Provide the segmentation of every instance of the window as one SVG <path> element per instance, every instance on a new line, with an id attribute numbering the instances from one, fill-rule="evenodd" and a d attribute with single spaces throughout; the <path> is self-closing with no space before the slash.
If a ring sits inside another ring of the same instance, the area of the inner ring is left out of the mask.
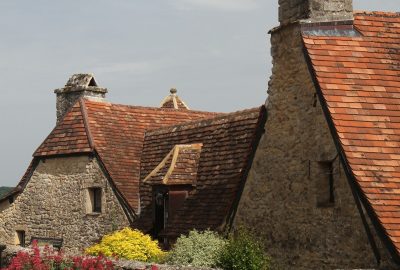
<path id="1" fill-rule="evenodd" d="M 333 206 L 335 202 L 334 185 L 334 163 L 330 161 L 326 162 L 318 162 L 318 169 L 319 169 L 317 177 L 317 183 L 316 187 L 317 195 L 317 207 L 329 207 Z"/>
<path id="2" fill-rule="evenodd" d="M 90 208 L 91 213 L 101 213 L 102 211 L 102 189 L 97 187 L 95 188 L 89 188 L 90 205 L 89 209 Z"/>
<path id="3" fill-rule="evenodd" d="M 16 231 L 16 244 L 22 247 L 25 247 L 25 231 L 19 230 L 20 231 Z"/>

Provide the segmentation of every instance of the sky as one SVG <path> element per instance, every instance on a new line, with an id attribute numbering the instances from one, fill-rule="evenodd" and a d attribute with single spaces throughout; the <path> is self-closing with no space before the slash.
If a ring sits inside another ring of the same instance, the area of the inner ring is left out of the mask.
<path id="1" fill-rule="evenodd" d="M 0 4 L 0 148 L 0 186 L 15 186 L 25 171 L 35 150 L 54 127 L 56 118 L 54 89 L 63 87 L 73 73 L 94 73 L 99 86 L 108 88 L 108 100 L 116 103 L 147 106 L 157 106 L 173 86 L 178 89 L 178 94 L 191 108 L 200 110 L 226 112 L 259 106 L 265 102 L 268 79 L 271 72 L 271 63 L 268 30 L 278 25 L 278 0 L 70 0 L 66 1 L 42 0 L 2 0 Z M 399 11 L 398 0 L 354 0 L 355 10 L 376 10 Z"/>

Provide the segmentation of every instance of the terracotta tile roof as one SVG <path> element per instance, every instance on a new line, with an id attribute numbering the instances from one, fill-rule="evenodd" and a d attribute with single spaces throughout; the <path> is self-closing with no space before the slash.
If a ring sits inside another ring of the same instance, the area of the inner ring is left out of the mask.
<path id="1" fill-rule="evenodd" d="M 82 113 L 82 103 L 78 101 L 72 108 L 69 112 L 63 119 L 54 129 L 45 140 L 37 150 L 35 151 L 34 156 L 45 156 L 65 154 L 81 153 L 85 153 L 92 152 L 93 149 L 90 144 L 89 139 L 85 125 L 84 121 L 84 117 Z"/>
<path id="2" fill-rule="evenodd" d="M 194 228 L 201 230 L 208 228 L 218 230 L 225 226 L 234 213 L 235 205 L 240 197 L 241 190 L 247 177 L 247 171 L 252 162 L 252 158 L 263 130 L 266 119 L 265 107 L 263 107 L 225 115 L 207 120 L 193 122 L 152 131 L 146 133 L 142 158 L 141 173 L 141 185 L 140 189 L 141 199 L 141 217 L 137 222 L 136 227 L 148 232 L 152 229 L 152 183 L 143 181 L 171 152 L 177 146 L 181 145 L 202 144 L 201 151 L 198 163 L 196 184 L 179 210 L 168 220 L 167 233 L 171 236 L 175 237 Z"/>
<path id="3" fill-rule="evenodd" d="M 375 12 L 371 13 L 355 13 L 354 28 L 362 34 L 358 37 L 302 36 L 321 92 L 322 103 L 335 130 L 337 138 L 362 196 L 371 209 L 377 223 L 384 231 L 383 238 L 390 239 L 388 246 L 393 251 L 400 252 L 400 114 L 400 13 L 390 13 Z"/>
<path id="4" fill-rule="evenodd" d="M 96 151 L 116 186 L 133 209 L 137 210 L 138 203 L 140 160 L 143 146 L 144 134 L 147 129 L 161 127 L 201 119 L 213 117 L 217 115 L 216 113 L 193 111 L 130 106 L 81 99 L 56 127 L 35 153 L 35 157 L 91 152 Z"/>

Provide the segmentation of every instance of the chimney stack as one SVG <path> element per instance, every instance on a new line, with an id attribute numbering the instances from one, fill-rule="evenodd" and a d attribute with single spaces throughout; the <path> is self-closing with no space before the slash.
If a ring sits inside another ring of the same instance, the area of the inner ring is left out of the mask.
<path id="1" fill-rule="evenodd" d="M 279 0 L 279 20 L 281 25 L 284 25 L 296 22 L 296 21 L 313 22 L 342 21 L 353 20 L 353 5 L 352 0 Z"/>
<path id="2" fill-rule="evenodd" d="M 83 97 L 97 100 L 104 101 L 107 90 L 106 88 L 102 88 L 98 86 L 93 74 L 75 74 L 70 77 L 64 88 L 54 90 L 57 96 L 57 105 L 56 103 L 57 111 L 57 122 L 63 119 L 65 115 L 69 110 L 77 101 L 79 98 Z"/>

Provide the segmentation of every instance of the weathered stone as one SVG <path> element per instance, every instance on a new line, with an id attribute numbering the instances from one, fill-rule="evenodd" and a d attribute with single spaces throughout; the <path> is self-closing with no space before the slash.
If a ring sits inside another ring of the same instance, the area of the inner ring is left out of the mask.
<path id="1" fill-rule="evenodd" d="M 57 102 L 56 106 L 57 110 L 57 122 L 61 120 L 78 99 L 82 97 L 94 99 L 102 101 L 104 99 L 108 89 L 104 88 L 98 87 L 96 80 L 92 74 L 74 74 L 67 82 L 64 88 L 54 90 L 57 96 Z"/>
<path id="2" fill-rule="evenodd" d="M 332 0 L 328 1 L 324 0 L 279 0 L 279 20 L 282 26 L 291 23 L 301 20 L 305 20 L 311 22 L 316 22 L 338 20 L 349 20 L 353 19 L 353 15 L 352 0 Z"/>
<path id="3" fill-rule="evenodd" d="M 355 269 L 364 268 L 369 269 L 378 267 L 343 169 L 337 157 L 337 152 L 320 104 L 317 98 L 316 91 L 304 55 L 299 24 L 291 24 L 272 33 L 272 44 L 273 68 L 268 91 L 268 119 L 265 128 L 266 132 L 259 145 L 240 203 L 234 226 L 243 226 L 254 229 L 257 235 L 264 241 L 266 249 L 274 260 L 277 269 L 295 269 L 300 270 L 319 269 Z M 334 204 L 318 205 L 322 187 L 330 188 L 328 179 L 321 187 L 321 177 L 326 177 L 321 169 L 320 162 L 333 160 Z M 388 264 L 384 269 L 396 269 L 391 263 L 387 252 L 375 234 L 374 235 L 383 259 L 382 264 Z"/>
<path id="4" fill-rule="evenodd" d="M 88 156 L 81 156 L 77 157 L 52 158 L 41 161 L 33 174 L 24 191 L 16 199 L 12 205 L 0 212 L 0 221 L 5 222 L 0 228 L 0 243 L 11 244 L 16 244 L 16 230 L 23 230 L 26 234 L 26 242 L 30 242 L 31 237 L 64 239 L 64 249 L 70 252 L 76 252 L 100 240 L 103 235 L 118 229 L 129 226 L 128 220 L 111 186 L 100 167 L 97 160 Z M 87 213 L 88 187 L 102 187 L 102 213 Z"/>

